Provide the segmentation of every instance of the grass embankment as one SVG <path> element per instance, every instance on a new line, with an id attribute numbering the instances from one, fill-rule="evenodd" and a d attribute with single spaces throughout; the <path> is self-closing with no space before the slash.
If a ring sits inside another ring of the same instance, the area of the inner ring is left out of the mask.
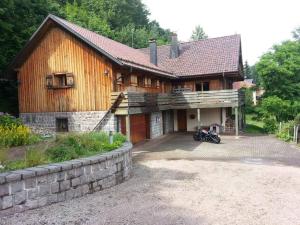
<path id="1" fill-rule="evenodd" d="M 26 168 L 48 163 L 64 161 L 97 154 L 110 151 L 119 147 L 126 141 L 126 137 L 120 134 L 114 134 L 112 144 L 110 144 L 109 137 L 106 133 L 100 132 L 96 132 L 77 134 L 70 133 L 56 136 L 56 138 L 46 139 L 32 133 L 30 129 L 23 124 L 21 120 L 15 118 L 9 115 L 0 115 L 0 172 Z"/>
<path id="2" fill-rule="evenodd" d="M 247 114 L 249 115 L 246 115 L 246 126 L 245 131 L 246 133 L 255 134 L 261 134 L 265 133 L 264 127 L 264 123 L 263 122 L 258 120 L 255 115 L 251 114 Z"/>

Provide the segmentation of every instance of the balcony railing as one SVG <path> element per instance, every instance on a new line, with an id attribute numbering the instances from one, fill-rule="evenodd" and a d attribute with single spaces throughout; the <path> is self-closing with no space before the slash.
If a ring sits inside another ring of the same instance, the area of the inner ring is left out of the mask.
<path id="1" fill-rule="evenodd" d="M 231 107 L 237 107 L 244 104 L 244 92 L 232 89 L 228 90 L 209 91 L 199 92 L 193 92 L 171 93 L 158 93 L 160 94 L 152 93 L 128 92 L 124 92 L 125 97 L 116 110 L 116 114 L 122 115 L 127 114 L 145 113 L 150 112 L 162 110 L 175 109 L 200 108 L 208 108 Z M 114 102 L 116 97 L 119 95 L 119 92 L 113 92 L 112 95 L 111 101 Z"/>

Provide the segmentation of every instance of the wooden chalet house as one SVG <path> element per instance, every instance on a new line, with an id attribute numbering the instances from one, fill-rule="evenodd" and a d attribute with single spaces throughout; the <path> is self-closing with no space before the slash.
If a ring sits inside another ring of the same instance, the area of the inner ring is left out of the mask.
<path id="1" fill-rule="evenodd" d="M 155 40 L 149 40 L 149 48 L 143 49 L 134 49 L 90 31 L 53 15 L 49 15 L 30 39 L 24 48 L 17 56 L 11 65 L 11 74 L 18 79 L 19 87 L 19 107 L 20 117 L 26 124 L 40 131 L 89 131 L 94 130 L 117 131 L 126 134 L 133 144 L 145 139 L 150 139 L 174 131 L 193 131 L 199 126 L 208 127 L 212 124 L 219 124 L 221 132 L 236 131 L 236 136 L 244 121 L 243 112 L 243 96 L 241 92 L 233 89 L 232 82 L 243 80 L 241 45 L 240 35 L 235 35 L 183 43 L 178 43 L 176 34 L 172 36 L 171 45 L 157 46 Z"/>

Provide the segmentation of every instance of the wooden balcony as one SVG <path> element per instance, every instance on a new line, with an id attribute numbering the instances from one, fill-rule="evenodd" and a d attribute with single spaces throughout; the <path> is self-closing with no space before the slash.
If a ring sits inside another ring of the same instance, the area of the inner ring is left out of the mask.
<path id="1" fill-rule="evenodd" d="M 159 93 L 150 93 L 128 92 L 124 92 L 125 97 L 122 101 L 118 106 L 115 113 L 117 115 L 125 115 L 130 114 L 145 113 L 163 110 L 174 109 L 202 108 L 209 108 L 232 107 L 236 107 L 240 106 L 244 104 L 244 92 L 232 89 L 230 90 L 207 91 L 201 92 L 193 92 L 171 93 L 165 93 L 167 94 Z M 111 100 L 113 105 L 120 92 L 113 92 Z"/>

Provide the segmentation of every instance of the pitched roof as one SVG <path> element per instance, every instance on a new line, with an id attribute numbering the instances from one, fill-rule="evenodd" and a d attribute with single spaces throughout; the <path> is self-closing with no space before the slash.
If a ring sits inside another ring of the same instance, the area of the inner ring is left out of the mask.
<path id="1" fill-rule="evenodd" d="M 190 76 L 203 75 L 232 72 L 238 72 L 241 54 L 241 40 L 240 35 L 233 35 L 229 36 L 215 38 L 212 38 L 196 41 L 181 43 L 179 45 L 179 49 L 180 53 L 178 58 L 172 59 L 169 58 L 170 52 L 170 45 L 158 46 L 157 50 L 158 58 L 158 66 L 164 68 L 172 73 L 177 76 Z M 149 48 L 145 48 L 139 50 L 149 55 Z"/>
<path id="2" fill-rule="evenodd" d="M 238 72 L 241 54 L 241 43 L 239 35 L 235 35 L 217 38 L 206 39 L 198 41 L 181 43 L 179 44 L 180 54 L 178 58 L 172 59 L 169 58 L 170 50 L 170 45 L 158 46 L 157 52 L 158 54 L 158 65 L 150 64 L 149 48 L 141 49 L 135 49 L 86 29 L 53 15 L 49 15 L 30 39 L 25 46 L 13 61 L 11 66 L 19 66 L 26 57 L 33 45 L 33 40 L 37 40 L 41 30 L 45 30 L 48 22 L 52 21 L 60 26 L 99 52 L 103 54 L 121 66 L 128 66 L 171 78 L 185 77 L 232 72 Z"/>

